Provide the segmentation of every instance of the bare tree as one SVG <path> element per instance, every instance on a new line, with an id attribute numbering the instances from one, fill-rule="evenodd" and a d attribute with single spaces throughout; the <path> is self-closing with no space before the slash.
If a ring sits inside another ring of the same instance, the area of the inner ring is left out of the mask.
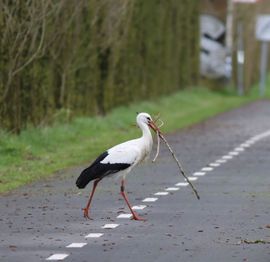
<path id="1" fill-rule="evenodd" d="M 33 1 L 29 0 L 27 1 L 17 1 L 13 2 L 7 1 L 2 1 L 3 24 L 4 22 L 2 42 L 1 44 L 7 53 L 8 62 L 6 64 L 5 69 L 7 78 L 4 84 L 4 89 L 2 92 L 1 103 L 7 96 L 14 78 L 40 55 L 44 46 L 44 40 L 46 29 L 46 18 L 50 1 L 43 0 L 39 1 Z"/>

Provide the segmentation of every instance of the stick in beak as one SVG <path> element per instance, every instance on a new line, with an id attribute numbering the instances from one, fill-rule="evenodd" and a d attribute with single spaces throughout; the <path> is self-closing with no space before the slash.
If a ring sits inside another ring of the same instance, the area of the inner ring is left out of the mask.
<path id="1" fill-rule="evenodd" d="M 156 126 L 155 122 L 151 120 L 150 122 L 149 120 L 148 126 L 153 129 L 156 133 L 160 133 L 160 131 L 158 127 Z"/>

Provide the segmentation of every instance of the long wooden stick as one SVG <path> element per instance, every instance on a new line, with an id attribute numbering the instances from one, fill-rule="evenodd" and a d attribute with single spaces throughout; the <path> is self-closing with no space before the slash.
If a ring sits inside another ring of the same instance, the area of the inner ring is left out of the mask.
<path id="1" fill-rule="evenodd" d="M 182 175 L 183 175 L 186 180 L 191 187 L 196 196 L 199 201 L 200 197 L 197 191 L 191 182 L 186 175 L 179 161 L 174 153 L 172 149 L 165 138 L 160 132 L 159 130 L 157 133 L 157 137 L 158 135 L 164 142 L 168 148 L 176 162 Z"/>

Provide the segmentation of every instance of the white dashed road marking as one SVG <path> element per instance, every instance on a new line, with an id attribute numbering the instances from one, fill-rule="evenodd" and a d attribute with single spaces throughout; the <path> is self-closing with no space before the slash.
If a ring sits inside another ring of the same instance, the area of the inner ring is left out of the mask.
<path id="1" fill-rule="evenodd" d="M 153 195 L 159 196 L 168 195 L 170 193 L 166 192 L 158 192 Z"/>
<path id="2" fill-rule="evenodd" d="M 251 143 L 247 143 L 249 142 L 245 143 L 244 143 L 239 146 L 241 147 L 250 147 L 251 145 Z"/>
<path id="3" fill-rule="evenodd" d="M 141 201 L 143 202 L 154 202 L 158 200 L 158 198 L 146 198 Z"/>
<path id="4" fill-rule="evenodd" d="M 118 227 L 120 225 L 118 224 L 106 224 L 101 227 L 104 229 L 113 229 Z"/>
<path id="5" fill-rule="evenodd" d="M 177 187 L 169 187 L 164 190 L 168 191 L 177 191 L 180 189 Z"/>
<path id="6" fill-rule="evenodd" d="M 118 218 L 131 218 L 132 216 L 132 214 L 121 214 L 116 217 Z"/>
<path id="7" fill-rule="evenodd" d="M 224 159 L 219 159 L 215 161 L 218 163 L 226 163 L 228 161 Z"/>
<path id="8" fill-rule="evenodd" d="M 198 178 L 199 177 L 188 177 L 189 181 L 196 181 Z M 185 178 L 185 180 L 186 180 L 186 179 Z"/>
<path id="9" fill-rule="evenodd" d="M 98 238 L 104 235 L 103 233 L 91 233 L 87 235 L 86 234 L 85 238 Z"/>
<path id="10" fill-rule="evenodd" d="M 175 184 L 175 186 L 188 186 L 188 183 L 186 182 L 182 182 Z"/>
<path id="11" fill-rule="evenodd" d="M 64 260 L 67 256 L 68 258 L 69 254 L 63 253 L 57 253 L 59 254 L 54 254 L 47 258 L 46 259 L 46 260 L 51 261 L 57 261 Z"/>
<path id="12" fill-rule="evenodd" d="M 65 247 L 70 248 L 81 248 L 85 246 L 86 245 L 88 244 L 86 243 L 72 243 L 68 245 Z"/>
<path id="13" fill-rule="evenodd" d="M 135 210 L 142 210 L 148 206 L 144 205 L 136 205 L 138 206 L 133 206 L 132 209 Z"/>
<path id="14" fill-rule="evenodd" d="M 205 172 L 211 171 L 214 169 L 211 167 L 205 167 L 200 170 L 205 171 L 207 171 Z"/>
<path id="15" fill-rule="evenodd" d="M 233 156 L 239 155 L 239 152 L 235 151 L 232 151 L 227 154 Z"/>
<path id="16" fill-rule="evenodd" d="M 241 147 L 238 147 L 233 150 L 237 151 L 244 151 L 245 149 Z"/>
<path id="17" fill-rule="evenodd" d="M 231 159 L 234 157 L 230 155 L 226 155 L 221 158 L 223 159 L 228 159 L 226 160 Z"/>
<path id="18" fill-rule="evenodd" d="M 203 176 L 207 173 L 205 172 L 197 172 L 193 173 L 193 176 Z"/>
<path id="19" fill-rule="evenodd" d="M 208 165 L 212 167 L 216 167 L 220 166 L 220 163 L 212 163 Z"/>

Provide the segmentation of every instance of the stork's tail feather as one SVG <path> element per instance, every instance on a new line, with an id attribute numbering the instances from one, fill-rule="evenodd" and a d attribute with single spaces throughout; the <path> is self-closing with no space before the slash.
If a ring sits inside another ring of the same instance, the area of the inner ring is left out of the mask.
<path id="1" fill-rule="evenodd" d="M 92 180 L 99 178 L 98 169 L 99 162 L 103 160 L 108 154 L 107 150 L 106 152 L 102 153 L 91 165 L 82 171 L 82 172 L 76 181 L 76 183 L 77 187 L 81 189 L 86 187 L 87 184 Z"/>

